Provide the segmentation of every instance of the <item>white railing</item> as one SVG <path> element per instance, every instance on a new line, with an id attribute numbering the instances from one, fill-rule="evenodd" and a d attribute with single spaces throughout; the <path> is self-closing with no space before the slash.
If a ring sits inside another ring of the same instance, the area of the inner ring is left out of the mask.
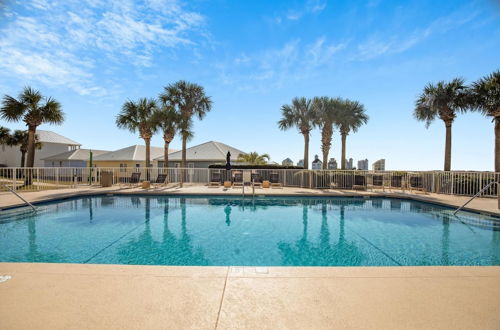
<path id="1" fill-rule="evenodd" d="M 260 181 L 275 179 L 285 187 L 296 187 L 322 189 L 377 189 L 419 190 L 427 192 L 456 195 L 473 196 L 485 186 L 491 182 L 500 182 L 500 173 L 487 172 L 439 171 L 379 171 L 333 170 L 268 169 L 250 169 L 244 171 L 251 171 L 253 180 Z M 47 167 L 45 168 L 0 168 L 0 183 L 7 186 L 15 191 L 31 191 L 66 188 L 71 188 L 88 185 L 100 185 L 103 173 L 108 171 L 112 176 L 112 183 L 116 185 L 131 183 L 132 173 L 140 173 L 139 183 L 146 180 L 153 182 L 157 181 L 158 174 L 166 174 L 168 183 L 180 183 L 204 185 L 215 179 L 222 181 L 234 181 L 241 170 L 235 169 L 227 171 L 223 169 L 191 168 L 96 168 L 81 168 Z M 492 185 L 484 192 L 484 196 L 497 196 L 497 185 Z"/>

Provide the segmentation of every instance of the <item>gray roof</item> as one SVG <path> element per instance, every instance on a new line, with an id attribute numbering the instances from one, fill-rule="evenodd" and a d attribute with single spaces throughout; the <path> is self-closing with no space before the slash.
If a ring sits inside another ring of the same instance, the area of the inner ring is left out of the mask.
<path id="1" fill-rule="evenodd" d="M 134 145 L 125 148 L 110 152 L 105 153 L 95 157 L 94 158 L 95 161 L 145 161 L 145 145 Z M 164 148 L 160 147 L 156 147 L 150 146 L 150 156 L 151 160 L 152 160 L 163 155 Z M 169 153 L 173 152 L 172 148 Z"/>
<path id="2" fill-rule="evenodd" d="M 54 143 L 71 145 L 80 146 L 81 144 L 77 142 L 63 136 L 51 131 L 43 130 L 36 130 L 36 133 L 40 142 L 45 143 Z"/>
<path id="3" fill-rule="evenodd" d="M 225 163 L 226 159 L 226 155 L 228 151 L 231 153 L 231 160 L 236 160 L 240 154 L 245 154 L 245 152 L 220 142 L 210 141 L 186 149 L 186 157 L 187 161 L 220 161 Z M 169 154 L 169 161 L 180 161 L 182 158 L 182 151 L 178 151 Z M 163 155 L 154 160 L 163 161 L 164 159 Z"/>
<path id="4" fill-rule="evenodd" d="M 69 151 L 51 156 L 42 159 L 42 160 L 51 161 L 55 161 L 76 160 L 82 160 L 84 161 L 89 160 L 90 156 L 90 149 L 77 149 L 75 150 Z M 101 150 L 92 150 L 93 155 L 93 159 L 94 158 L 99 155 L 106 153 L 110 152 L 109 151 Z"/>

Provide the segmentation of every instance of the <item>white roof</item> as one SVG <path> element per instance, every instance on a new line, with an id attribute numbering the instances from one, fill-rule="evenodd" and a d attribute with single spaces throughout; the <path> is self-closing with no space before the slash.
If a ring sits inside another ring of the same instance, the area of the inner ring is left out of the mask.
<path id="1" fill-rule="evenodd" d="M 42 159 L 42 160 L 53 161 L 77 160 L 89 160 L 90 156 L 90 149 L 78 149 L 70 151 L 69 151 L 51 156 Z M 109 151 L 101 150 L 92 150 L 93 158 L 99 155 L 106 153 L 110 152 Z"/>
<path id="2" fill-rule="evenodd" d="M 218 161 L 225 162 L 228 150 L 231 154 L 230 160 L 236 160 L 240 154 L 245 154 L 245 152 L 220 142 L 210 141 L 186 149 L 186 159 L 189 161 Z M 169 153 L 169 161 L 177 161 L 182 159 L 182 151 L 176 151 L 178 152 Z M 155 159 L 156 160 L 163 161 L 164 159 L 163 155 Z"/>
<path id="3" fill-rule="evenodd" d="M 52 143 L 65 144 L 75 146 L 80 146 L 81 144 L 68 138 L 51 131 L 43 130 L 36 130 L 36 133 L 38 137 L 38 140 L 43 143 Z"/>
<path id="4" fill-rule="evenodd" d="M 144 145 L 134 145 L 114 151 L 105 153 L 97 156 L 92 159 L 98 161 L 145 161 L 145 149 L 146 149 Z M 150 146 L 150 156 L 151 160 L 152 160 L 163 155 L 164 148 L 160 147 L 156 147 Z M 175 152 L 171 148 L 168 153 Z"/>

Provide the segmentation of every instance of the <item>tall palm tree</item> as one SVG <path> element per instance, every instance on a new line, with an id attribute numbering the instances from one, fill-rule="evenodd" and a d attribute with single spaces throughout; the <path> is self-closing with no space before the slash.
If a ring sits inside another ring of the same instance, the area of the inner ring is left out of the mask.
<path id="1" fill-rule="evenodd" d="M 369 117 L 365 112 L 365 107 L 359 102 L 346 99 L 344 100 L 339 100 L 340 105 L 336 122 L 336 124 L 339 128 L 341 135 L 342 150 L 341 157 L 341 168 L 343 171 L 346 167 L 346 139 L 348 135 L 352 132 L 357 132 L 360 127 L 368 122 Z"/>
<path id="2" fill-rule="evenodd" d="M 202 120 L 207 113 L 212 109 L 212 102 L 209 96 L 206 95 L 203 87 L 196 84 L 181 80 L 164 88 L 164 92 L 160 94 L 160 98 L 163 103 L 171 105 L 180 115 L 180 119 L 178 127 L 182 140 L 182 158 L 181 165 L 183 169 L 186 167 L 186 157 L 187 141 L 193 135 L 192 126 L 193 117 L 197 117 L 198 119 Z M 184 180 L 184 172 L 181 176 L 181 187 Z"/>
<path id="3" fill-rule="evenodd" d="M 24 121 L 28 128 L 29 137 L 28 142 L 27 167 L 33 167 L 35 154 L 35 136 L 37 127 L 43 123 L 56 124 L 61 124 L 64 120 L 64 114 L 58 101 L 50 97 L 44 97 L 40 92 L 29 87 L 25 87 L 23 91 L 19 94 L 18 99 L 5 94 L 2 102 L 2 106 L 0 110 L 0 117 L 8 121 Z"/>
<path id="4" fill-rule="evenodd" d="M 286 104 L 281 107 L 282 118 L 278 123 L 279 128 L 282 130 L 287 130 L 293 127 L 297 128 L 304 138 L 304 169 L 308 169 L 309 139 L 311 130 L 312 130 L 315 124 L 316 112 L 313 110 L 312 101 L 303 97 L 297 97 L 292 99 L 292 103 L 290 105 Z"/>
<path id="5" fill-rule="evenodd" d="M 498 70 L 486 76 L 473 83 L 471 87 L 472 104 L 474 109 L 480 112 L 486 116 L 492 117 L 492 121 L 494 121 L 495 139 L 495 172 L 500 172 L 500 70 Z"/>
<path id="6" fill-rule="evenodd" d="M 417 99 L 414 114 L 415 118 L 420 121 L 425 121 L 427 128 L 437 118 L 443 120 L 446 130 L 445 150 L 444 171 L 450 171 L 451 167 L 452 128 L 452 124 L 456 116 L 458 111 L 465 111 L 468 105 L 467 93 L 467 89 L 464 84 L 464 80 L 460 78 L 456 78 L 449 82 L 441 81 L 434 85 L 430 83 L 425 86 L 423 92 Z"/>
<path id="7" fill-rule="evenodd" d="M 9 146 L 19 146 L 21 154 L 21 162 L 20 167 L 25 167 L 25 160 L 26 154 L 28 150 L 29 139 L 29 135 L 28 131 L 19 130 L 15 130 L 13 134 L 12 134 L 7 138 L 6 143 Z M 38 135 L 35 135 L 35 148 L 39 150 L 42 148 L 43 144 L 38 140 Z"/>
<path id="8" fill-rule="evenodd" d="M 313 100 L 313 107 L 316 112 L 316 124 L 321 130 L 321 139 L 322 143 L 321 147 L 323 156 L 323 163 L 322 165 L 323 169 L 327 169 L 329 152 L 330 152 L 333 132 L 334 124 L 338 117 L 339 110 L 342 104 L 340 98 L 335 98 L 335 99 L 324 96 L 325 97 L 315 97 Z"/>
<path id="9" fill-rule="evenodd" d="M 253 165 L 261 165 L 265 164 L 269 161 L 270 157 L 268 154 L 260 154 L 260 155 L 256 152 L 249 152 L 251 153 L 244 154 L 240 154 L 237 160 L 238 161 L 247 163 Z"/>
<path id="10" fill-rule="evenodd" d="M 175 136 L 177 132 L 180 121 L 180 113 L 176 112 L 174 107 L 162 101 L 162 106 L 153 115 L 153 121 L 155 126 L 163 131 L 164 147 L 164 167 L 168 167 L 168 156 L 169 146 Z"/>
<path id="11" fill-rule="evenodd" d="M 156 128 L 153 118 L 153 114 L 158 108 L 155 100 L 153 99 L 141 98 L 136 102 L 129 100 L 123 104 L 121 112 L 117 116 L 116 121 L 117 127 L 126 129 L 134 133 L 138 131 L 140 136 L 144 141 L 146 146 L 145 154 L 146 164 L 147 168 L 151 166 L 150 161 L 150 142 Z"/>

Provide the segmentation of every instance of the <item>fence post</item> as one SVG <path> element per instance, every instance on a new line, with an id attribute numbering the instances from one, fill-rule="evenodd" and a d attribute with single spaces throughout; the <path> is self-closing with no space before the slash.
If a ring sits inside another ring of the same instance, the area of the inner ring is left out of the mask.
<path id="1" fill-rule="evenodd" d="M 17 168 L 13 168 L 12 173 L 13 189 L 15 192 L 17 188 Z"/>

